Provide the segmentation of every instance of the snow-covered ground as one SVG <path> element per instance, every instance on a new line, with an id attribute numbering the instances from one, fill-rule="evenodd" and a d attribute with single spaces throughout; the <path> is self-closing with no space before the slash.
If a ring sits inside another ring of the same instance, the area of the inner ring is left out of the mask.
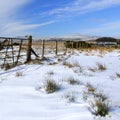
<path id="1" fill-rule="evenodd" d="M 120 50 L 115 50 L 111 52 L 106 52 L 102 53 L 94 50 L 90 52 L 78 51 L 74 51 L 72 55 L 70 52 L 65 56 L 50 57 L 48 61 L 44 61 L 40 64 L 34 64 L 24 65 L 18 66 L 12 69 L 5 71 L 1 69 L 0 72 L 0 120 L 97 120 L 119 120 L 120 116 L 120 76 Z M 91 84 L 95 89 L 97 91 L 101 92 L 105 94 L 109 103 L 110 108 L 109 113 L 106 117 L 102 117 L 96 116 L 91 112 L 89 103 L 83 99 L 83 94 L 87 88 L 87 84 Z M 54 80 L 59 85 L 60 89 L 51 94 L 47 94 L 42 87 L 46 79 L 50 79 L 49 78 Z M 96 67 L 98 67 L 97 63 L 105 65 L 106 70 L 101 71 Z M 72 77 L 76 82 L 77 80 L 76 84 L 72 85 L 68 82 Z M 73 101 L 69 99 L 71 97 L 75 99 Z"/>

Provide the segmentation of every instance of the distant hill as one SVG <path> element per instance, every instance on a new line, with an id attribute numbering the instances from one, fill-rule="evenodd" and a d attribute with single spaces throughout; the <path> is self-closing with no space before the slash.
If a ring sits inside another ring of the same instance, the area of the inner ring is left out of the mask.
<path id="1" fill-rule="evenodd" d="M 49 37 L 37 39 L 35 41 L 47 40 L 51 40 L 51 41 L 55 40 L 62 41 L 66 40 L 79 41 L 88 41 L 93 42 L 91 41 L 96 42 L 94 41 L 99 42 L 101 41 L 102 42 L 106 41 L 107 43 L 107 41 L 111 42 L 115 42 L 119 40 L 120 40 L 120 39 L 111 37 L 107 37 L 93 36 L 86 35 L 76 34 L 72 34 L 70 35 L 59 36 L 55 37 L 56 36 L 52 37 Z"/>
<path id="2" fill-rule="evenodd" d="M 78 34 L 74 34 L 70 35 L 66 35 L 64 36 L 52 37 L 42 38 L 36 41 L 39 41 L 43 39 L 46 40 L 61 40 L 59 41 L 64 40 L 71 40 L 80 41 L 84 41 L 95 40 L 100 37 L 96 36 L 91 36 Z"/>
<path id="3" fill-rule="evenodd" d="M 112 37 L 101 37 L 97 39 L 96 38 L 96 42 L 117 42 L 117 39 Z"/>

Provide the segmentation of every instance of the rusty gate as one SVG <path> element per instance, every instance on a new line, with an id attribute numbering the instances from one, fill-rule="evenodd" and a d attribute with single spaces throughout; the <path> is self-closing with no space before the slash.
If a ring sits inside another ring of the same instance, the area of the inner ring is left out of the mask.
<path id="1" fill-rule="evenodd" d="M 22 64 L 30 59 L 31 55 L 31 45 L 32 37 L 30 36 L 27 38 L 14 38 L 4 37 L 0 37 L 0 67 L 2 68 L 9 67 L 13 67 L 19 64 Z"/>

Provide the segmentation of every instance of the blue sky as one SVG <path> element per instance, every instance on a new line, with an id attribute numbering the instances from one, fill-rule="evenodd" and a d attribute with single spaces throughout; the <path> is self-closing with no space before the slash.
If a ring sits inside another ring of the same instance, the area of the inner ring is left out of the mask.
<path id="1" fill-rule="evenodd" d="M 120 14 L 119 16 L 120 8 L 120 0 L 18 0 L 0 0 L 0 9 L 1 7 L 0 14 L 0 36 L 19 36 L 32 35 L 35 37 L 40 37 L 57 36 L 61 36 L 75 34 L 89 35 L 100 36 L 115 36 L 119 37 L 120 35 Z"/>

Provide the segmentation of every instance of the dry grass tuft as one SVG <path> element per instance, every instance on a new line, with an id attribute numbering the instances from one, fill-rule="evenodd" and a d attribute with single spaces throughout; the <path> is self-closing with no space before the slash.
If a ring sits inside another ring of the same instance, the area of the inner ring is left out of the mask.
<path id="1" fill-rule="evenodd" d="M 22 76 L 22 72 L 18 71 L 17 71 L 15 75 L 17 77 L 21 77 Z"/>
<path id="2" fill-rule="evenodd" d="M 100 116 L 105 117 L 107 115 L 108 115 L 110 108 L 108 102 L 104 101 L 102 101 L 99 99 L 94 99 L 94 100 L 89 102 L 89 103 L 92 113 L 96 115 L 96 116 Z"/>
<path id="3" fill-rule="evenodd" d="M 67 82 L 71 85 L 76 85 L 74 84 L 78 85 L 81 83 L 73 77 L 72 76 L 68 78 Z"/>
<path id="4" fill-rule="evenodd" d="M 48 77 L 48 79 L 47 77 L 43 83 L 43 87 L 45 91 L 49 94 L 54 92 L 60 89 L 60 85 L 58 85 L 55 81 Z"/>
<path id="5" fill-rule="evenodd" d="M 65 61 L 64 60 L 63 65 L 68 67 L 69 68 L 70 68 L 74 65 L 72 65 L 68 62 Z"/>
<path id="6" fill-rule="evenodd" d="M 94 87 L 89 83 L 86 84 L 86 85 L 88 92 L 95 92 L 96 91 Z"/>
<path id="7" fill-rule="evenodd" d="M 116 73 L 116 75 L 119 79 L 120 77 L 120 73 Z"/>
<path id="8" fill-rule="evenodd" d="M 90 107 L 90 110 L 94 115 L 104 117 L 109 114 L 109 112 L 110 108 L 108 103 L 109 103 L 107 100 L 107 98 L 105 94 L 102 93 L 104 92 L 96 92 L 95 88 L 90 84 L 88 82 L 86 86 L 87 87 L 87 91 L 85 92 L 84 90 L 83 95 L 83 100 L 87 101 Z"/>
<path id="9" fill-rule="evenodd" d="M 91 67 L 87 69 L 91 71 L 93 72 L 96 72 L 97 70 L 97 68 L 95 67 Z"/>
<path id="10" fill-rule="evenodd" d="M 99 71 L 103 71 L 107 69 L 106 66 L 100 63 L 97 63 L 97 68 Z"/>
<path id="11" fill-rule="evenodd" d="M 64 96 L 63 94 L 63 98 L 65 98 L 66 99 L 68 103 L 75 102 L 76 100 L 75 94 L 73 92 L 70 92 L 66 93 Z"/>

